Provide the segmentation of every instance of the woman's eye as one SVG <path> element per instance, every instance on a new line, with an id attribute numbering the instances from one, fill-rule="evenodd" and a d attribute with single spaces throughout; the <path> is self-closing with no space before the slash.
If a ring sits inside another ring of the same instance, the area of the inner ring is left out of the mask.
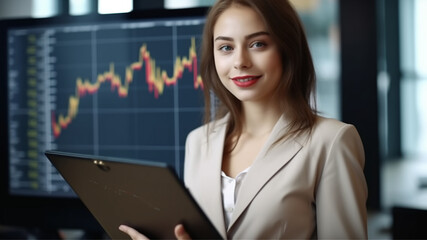
<path id="1" fill-rule="evenodd" d="M 231 46 L 227 45 L 222 45 L 224 46 L 220 46 L 219 49 L 221 51 L 227 52 L 233 50 Z"/>
<path id="2" fill-rule="evenodd" d="M 266 44 L 262 42 L 257 42 L 259 41 L 252 43 L 251 47 L 256 48 L 260 48 L 266 46 Z"/>

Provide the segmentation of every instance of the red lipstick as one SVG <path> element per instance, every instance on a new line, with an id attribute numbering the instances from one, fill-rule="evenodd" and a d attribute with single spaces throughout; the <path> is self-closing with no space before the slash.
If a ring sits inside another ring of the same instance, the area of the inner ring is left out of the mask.
<path id="1" fill-rule="evenodd" d="M 246 88 L 251 86 L 257 82 L 259 80 L 260 76 L 248 75 L 244 75 L 246 76 L 240 76 L 232 78 L 231 79 L 234 83 L 237 86 L 242 88 Z"/>

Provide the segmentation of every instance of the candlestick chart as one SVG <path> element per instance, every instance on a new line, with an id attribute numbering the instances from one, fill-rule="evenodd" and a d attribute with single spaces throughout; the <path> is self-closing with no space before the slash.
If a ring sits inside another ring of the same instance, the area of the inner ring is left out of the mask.
<path id="1" fill-rule="evenodd" d="M 185 138 L 190 131 L 202 123 L 203 101 L 202 93 L 203 85 L 198 68 L 198 52 L 204 20 L 191 18 L 184 21 L 177 21 L 172 19 L 145 21 L 97 23 L 93 24 L 43 26 L 32 29 L 20 29 L 8 32 L 8 52 L 9 71 L 8 76 L 10 144 L 9 150 L 11 171 L 15 172 L 12 189 L 18 192 L 37 190 L 41 195 L 61 191 L 66 197 L 72 192 L 49 164 L 43 154 L 45 150 L 57 150 L 87 154 L 150 160 L 166 162 L 177 170 L 179 176 L 183 170 Z"/>
<path id="2" fill-rule="evenodd" d="M 172 77 L 169 77 L 167 72 L 156 66 L 155 60 L 151 59 L 150 53 L 145 44 L 140 48 L 138 61 L 132 63 L 126 68 L 124 81 L 123 84 L 120 75 L 116 74 L 114 65 L 112 62 L 108 71 L 98 75 L 96 81 L 92 83 L 91 81 L 87 80 L 83 81 L 81 78 L 77 78 L 76 83 L 76 94 L 69 97 L 69 103 L 67 115 L 59 115 L 58 120 L 57 121 L 54 112 L 52 114 L 52 127 L 53 133 L 56 138 L 60 136 L 61 130 L 66 128 L 77 114 L 79 105 L 80 98 L 81 98 L 88 94 L 95 94 L 103 83 L 110 82 L 111 88 L 112 90 L 116 89 L 118 96 L 127 98 L 130 84 L 133 82 L 134 76 L 134 71 L 140 71 L 145 63 L 145 77 L 149 92 L 154 92 L 154 97 L 157 98 L 163 93 L 165 86 L 169 86 L 176 85 L 178 80 L 182 78 L 185 69 L 193 73 L 193 85 L 195 90 L 204 86 L 197 71 L 197 60 L 195 38 L 191 38 L 191 46 L 189 49 L 188 57 L 177 57 L 174 64 Z"/>

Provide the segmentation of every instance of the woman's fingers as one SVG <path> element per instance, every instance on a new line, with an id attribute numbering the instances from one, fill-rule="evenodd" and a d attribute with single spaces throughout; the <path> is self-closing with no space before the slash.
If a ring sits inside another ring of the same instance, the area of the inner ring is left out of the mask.
<path id="1" fill-rule="evenodd" d="M 174 230 L 176 238 L 179 240 L 187 240 L 191 239 L 191 238 L 187 232 L 186 231 L 183 225 L 182 224 L 178 224 L 175 228 Z"/>
<path id="2" fill-rule="evenodd" d="M 120 225 L 118 229 L 130 236 L 132 240 L 148 240 L 148 238 L 144 235 L 140 233 L 136 230 L 128 226 L 124 225 Z"/>
<path id="3" fill-rule="evenodd" d="M 120 230 L 128 235 L 129 235 L 132 240 L 148 240 L 148 238 L 144 235 L 140 233 L 136 230 L 128 226 L 124 225 L 120 225 L 119 227 L 119 231 Z M 174 231 L 175 235 L 178 240 L 190 240 L 191 238 L 187 232 L 182 224 L 178 224 L 175 228 Z"/>

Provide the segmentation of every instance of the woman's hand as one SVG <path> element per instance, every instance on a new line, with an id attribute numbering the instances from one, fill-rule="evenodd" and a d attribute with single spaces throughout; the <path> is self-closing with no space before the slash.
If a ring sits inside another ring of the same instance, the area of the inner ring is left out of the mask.
<path id="1" fill-rule="evenodd" d="M 140 233 L 136 230 L 128 226 L 124 225 L 120 225 L 118 229 L 130 236 L 132 240 L 148 240 L 148 238 L 144 235 Z M 178 240 L 184 240 L 191 239 L 187 232 L 186 232 L 184 227 L 182 224 L 178 224 L 177 226 L 176 224 L 174 231 L 175 235 Z"/>
<path id="2" fill-rule="evenodd" d="M 178 224 L 177 226 L 176 224 L 174 231 L 175 235 L 178 240 L 190 240 L 191 238 L 187 232 L 186 231 L 183 225 L 182 224 Z"/>
<path id="3" fill-rule="evenodd" d="M 148 238 L 144 235 L 140 233 L 136 230 L 128 226 L 124 225 L 120 225 L 119 227 L 119 231 L 120 230 L 128 235 L 129 235 L 132 240 L 148 240 Z"/>

